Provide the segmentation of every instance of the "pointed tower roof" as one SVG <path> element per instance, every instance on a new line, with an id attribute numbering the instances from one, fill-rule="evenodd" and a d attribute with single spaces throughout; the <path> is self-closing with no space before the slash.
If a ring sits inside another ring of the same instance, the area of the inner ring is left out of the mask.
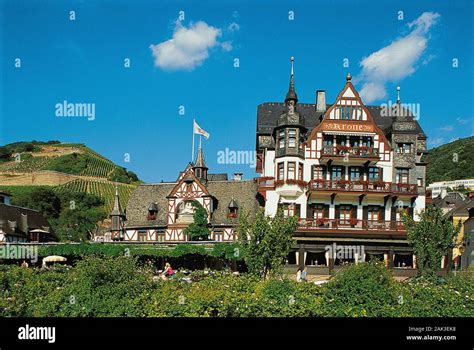
<path id="1" fill-rule="evenodd" d="M 114 206 L 110 216 L 118 216 L 125 217 L 125 215 L 121 207 L 119 197 L 118 190 L 118 186 L 115 186 L 115 191 Z"/>
<path id="2" fill-rule="evenodd" d="M 294 58 L 292 55 L 291 60 L 291 71 L 289 87 L 285 100 L 285 102 L 291 100 L 295 101 L 296 104 L 298 100 L 297 95 L 295 90 L 294 81 Z"/>
<path id="3" fill-rule="evenodd" d="M 194 165 L 194 168 L 207 168 L 206 164 L 205 163 L 204 157 L 201 144 L 201 139 L 200 139 L 198 152 L 197 154 L 196 161 Z"/>

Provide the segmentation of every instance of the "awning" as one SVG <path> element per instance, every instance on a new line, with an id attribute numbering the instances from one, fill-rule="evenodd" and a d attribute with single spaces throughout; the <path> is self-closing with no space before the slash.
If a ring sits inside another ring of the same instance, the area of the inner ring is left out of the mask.
<path id="1" fill-rule="evenodd" d="M 323 131 L 324 134 L 342 135 L 351 136 L 369 136 L 373 137 L 377 134 L 376 133 L 360 132 L 356 132 L 338 131 Z"/>
<path id="2" fill-rule="evenodd" d="M 63 262 L 67 261 L 67 258 L 60 256 L 48 256 L 43 259 L 43 262 Z"/>

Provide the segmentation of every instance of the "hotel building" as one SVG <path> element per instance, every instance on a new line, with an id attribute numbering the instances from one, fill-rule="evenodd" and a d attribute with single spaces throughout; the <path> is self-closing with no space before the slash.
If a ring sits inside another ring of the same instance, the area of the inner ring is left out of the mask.
<path id="1" fill-rule="evenodd" d="M 425 205 L 425 186 L 426 164 L 421 159 L 426 150 L 426 136 L 416 119 L 400 101 L 399 87 L 397 103 L 392 106 L 366 106 L 353 85 L 349 73 L 342 89 L 333 104 L 326 104 L 325 91 L 317 90 L 315 103 L 300 103 L 296 94 L 292 58 L 289 88 L 283 103 L 279 102 L 262 103 L 258 106 L 256 140 L 258 183 L 258 191 L 265 199 L 265 213 L 273 216 L 280 207 L 287 216 L 299 216 L 299 225 L 294 237 L 298 243 L 288 259 L 288 264 L 317 269 L 325 269 L 356 260 L 365 261 L 373 257 L 385 260 L 387 266 L 402 267 L 415 267 L 417 262 L 407 241 L 406 231 L 401 221 L 403 211 L 416 218 Z M 327 247 L 334 245 L 364 248 L 351 256 L 340 258 L 328 252 Z"/>

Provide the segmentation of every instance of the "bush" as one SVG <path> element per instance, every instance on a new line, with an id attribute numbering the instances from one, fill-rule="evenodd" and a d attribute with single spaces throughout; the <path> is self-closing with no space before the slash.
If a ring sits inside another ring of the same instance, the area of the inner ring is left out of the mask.
<path id="1" fill-rule="evenodd" d="M 320 287 L 311 283 L 299 283 L 285 279 L 268 279 L 264 281 L 250 274 L 235 276 L 226 272 L 194 273 L 189 276 L 193 282 L 189 283 L 178 274 L 174 279 L 154 281 L 150 267 L 140 265 L 134 257 L 98 257 L 90 256 L 73 266 L 58 266 L 48 269 L 26 268 L 10 265 L 0 265 L 0 317 L 120 317 L 124 316 L 139 317 L 143 316 L 154 317 L 316 317 L 320 316 L 335 317 L 474 317 L 474 282 L 472 276 L 461 274 L 440 279 L 436 283 L 425 279 L 417 279 L 399 284 L 382 265 L 372 263 L 350 266 L 339 273 L 332 281 Z"/>
<path id="2" fill-rule="evenodd" d="M 383 264 L 379 262 L 371 261 L 372 262 L 356 265 L 352 265 L 339 272 L 324 288 L 323 306 L 322 308 L 324 316 L 348 316 L 352 317 L 363 316 L 370 316 L 377 317 L 392 316 L 396 307 L 398 300 L 398 292 L 396 284 L 391 275 L 390 271 L 385 268 Z"/>

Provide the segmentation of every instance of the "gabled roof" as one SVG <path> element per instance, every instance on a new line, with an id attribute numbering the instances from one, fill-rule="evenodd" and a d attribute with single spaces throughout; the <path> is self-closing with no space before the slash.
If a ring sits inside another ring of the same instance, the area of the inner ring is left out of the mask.
<path id="1" fill-rule="evenodd" d="M 28 232 L 35 229 L 45 230 L 48 228 L 50 232 L 49 237 L 52 240 L 58 240 L 52 231 L 49 223 L 39 211 L 27 208 L 4 204 L 0 204 L 0 229 L 8 235 L 13 235 L 28 238 Z M 8 222 L 16 222 L 16 226 L 14 229 Z"/>
<path id="2" fill-rule="evenodd" d="M 136 188 L 129 199 L 127 206 L 127 220 L 126 227 L 129 228 L 163 227 L 167 225 L 168 201 L 167 196 L 176 185 L 176 183 L 160 183 L 158 184 L 151 184 L 141 185 Z M 216 225 L 227 225 L 235 221 L 227 217 L 228 211 L 228 206 L 232 199 L 239 203 L 239 210 L 248 210 L 253 216 L 260 204 L 257 189 L 257 183 L 253 180 L 243 180 L 241 181 L 214 181 L 206 183 L 208 190 L 212 198 L 215 207 L 212 216 L 211 224 Z M 146 220 L 148 212 L 148 207 L 151 202 L 156 202 L 158 210 L 156 216 L 156 220 Z"/>

